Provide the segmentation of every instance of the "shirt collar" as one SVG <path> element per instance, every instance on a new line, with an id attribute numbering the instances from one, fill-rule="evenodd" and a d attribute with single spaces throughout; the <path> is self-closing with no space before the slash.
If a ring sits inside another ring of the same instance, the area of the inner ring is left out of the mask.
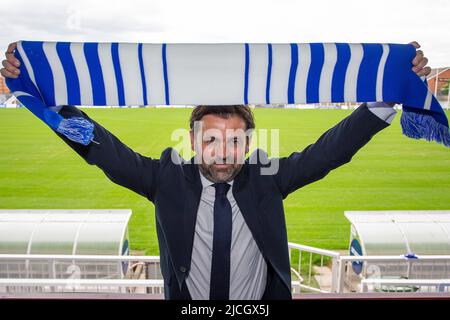
<path id="1" fill-rule="evenodd" d="M 205 177 L 202 173 L 200 169 L 198 169 L 199 171 L 200 176 L 203 188 L 205 188 L 214 184 L 215 183 L 211 181 Z M 232 181 L 226 182 L 232 186 L 234 181 L 235 180 L 230 180 Z"/>

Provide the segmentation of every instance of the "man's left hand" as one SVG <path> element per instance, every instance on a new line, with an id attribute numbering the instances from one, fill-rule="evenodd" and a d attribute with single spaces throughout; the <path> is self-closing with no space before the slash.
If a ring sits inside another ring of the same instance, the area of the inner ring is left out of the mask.
<path id="1" fill-rule="evenodd" d="M 424 76 L 428 76 L 431 72 L 431 67 L 427 66 L 428 60 L 424 55 L 422 50 L 417 50 L 415 58 L 412 61 L 413 66 L 412 70 L 420 77 Z M 408 44 L 414 45 L 413 46 L 417 49 L 421 47 L 418 42 L 414 41 Z"/>
<path id="2" fill-rule="evenodd" d="M 431 73 L 431 69 L 428 65 L 427 67 L 428 59 L 424 55 L 422 50 L 416 50 L 416 55 L 412 61 L 413 66 L 412 69 L 419 77 L 427 76 Z M 416 41 L 415 41 L 408 43 L 414 46 L 414 48 L 418 49 L 422 46 Z M 393 107 L 396 103 L 391 102 L 387 102 L 385 103 Z"/>

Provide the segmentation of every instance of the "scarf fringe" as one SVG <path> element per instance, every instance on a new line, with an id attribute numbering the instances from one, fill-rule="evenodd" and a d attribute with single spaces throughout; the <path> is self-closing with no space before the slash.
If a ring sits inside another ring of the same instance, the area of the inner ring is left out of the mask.
<path id="1" fill-rule="evenodd" d="M 448 147 L 450 147 L 450 132 L 448 127 L 436 121 L 431 115 L 423 114 L 416 113 L 403 110 L 402 115 L 400 120 L 403 134 L 408 137 L 416 139 L 420 139 L 422 138 L 428 141 L 435 141 Z"/>
<path id="2" fill-rule="evenodd" d="M 74 117 L 72 118 L 64 119 L 61 121 L 56 129 L 56 131 L 64 135 L 69 139 L 76 142 L 84 145 L 88 145 L 93 139 L 94 135 L 93 130 L 94 132 L 94 125 L 89 121 L 83 118 L 79 117 Z"/>

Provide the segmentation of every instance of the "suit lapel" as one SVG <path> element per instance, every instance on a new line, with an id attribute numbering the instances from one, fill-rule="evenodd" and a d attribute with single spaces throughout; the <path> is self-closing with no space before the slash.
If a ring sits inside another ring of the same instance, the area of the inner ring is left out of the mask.
<path id="1" fill-rule="evenodd" d="M 245 221 L 251 232 L 262 254 L 264 254 L 264 240 L 263 242 L 261 223 L 259 217 L 258 218 L 257 206 L 253 191 L 249 183 L 250 176 L 249 175 L 250 167 L 249 169 L 250 164 L 246 161 L 238 175 L 235 178 L 233 185 L 233 195 L 236 201 Z"/>
<path id="2" fill-rule="evenodd" d="M 184 216 L 183 227 L 179 232 L 183 232 L 185 243 L 180 245 L 185 247 L 182 260 L 185 267 L 189 269 L 190 267 L 191 258 L 195 229 L 197 214 L 203 188 L 201 182 L 197 164 L 194 163 L 194 157 L 188 162 L 183 163 L 183 170 L 186 180 L 186 191 L 184 206 Z"/>
<path id="3" fill-rule="evenodd" d="M 270 241 L 264 242 L 262 223 L 259 215 L 256 198 L 255 199 L 254 191 L 249 184 L 250 178 L 250 164 L 246 161 L 241 171 L 235 179 L 235 183 L 233 185 L 233 195 L 240 209 L 246 223 L 250 230 L 261 253 L 268 263 L 269 263 L 273 266 L 279 265 L 273 261 L 272 262 L 273 256 L 266 254 L 272 250 L 267 250 L 271 244 Z M 283 281 L 290 291 L 290 283 L 283 276 L 279 269 L 275 266 L 275 270 Z"/>

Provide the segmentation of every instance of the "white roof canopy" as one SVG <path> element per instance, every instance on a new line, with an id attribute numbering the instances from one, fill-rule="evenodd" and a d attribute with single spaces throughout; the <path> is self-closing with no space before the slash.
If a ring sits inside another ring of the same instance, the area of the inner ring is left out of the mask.
<path id="1" fill-rule="evenodd" d="M 127 227 L 131 214 L 131 210 L 0 210 L 0 254 L 66 254 L 89 255 L 93 254 L 102 255 L 121 255 L 122 244 L 126 237 Z"/>
<path id="2" fill-rule="evenodd" d="M 346 211 L 345 215 L 356 232 L 360 242 L 364 255 L 389 255 L 413 253 L 420 255 L 431 255 L 450 254 L 450 210 L 433 210 L 429 211 Z"/>

